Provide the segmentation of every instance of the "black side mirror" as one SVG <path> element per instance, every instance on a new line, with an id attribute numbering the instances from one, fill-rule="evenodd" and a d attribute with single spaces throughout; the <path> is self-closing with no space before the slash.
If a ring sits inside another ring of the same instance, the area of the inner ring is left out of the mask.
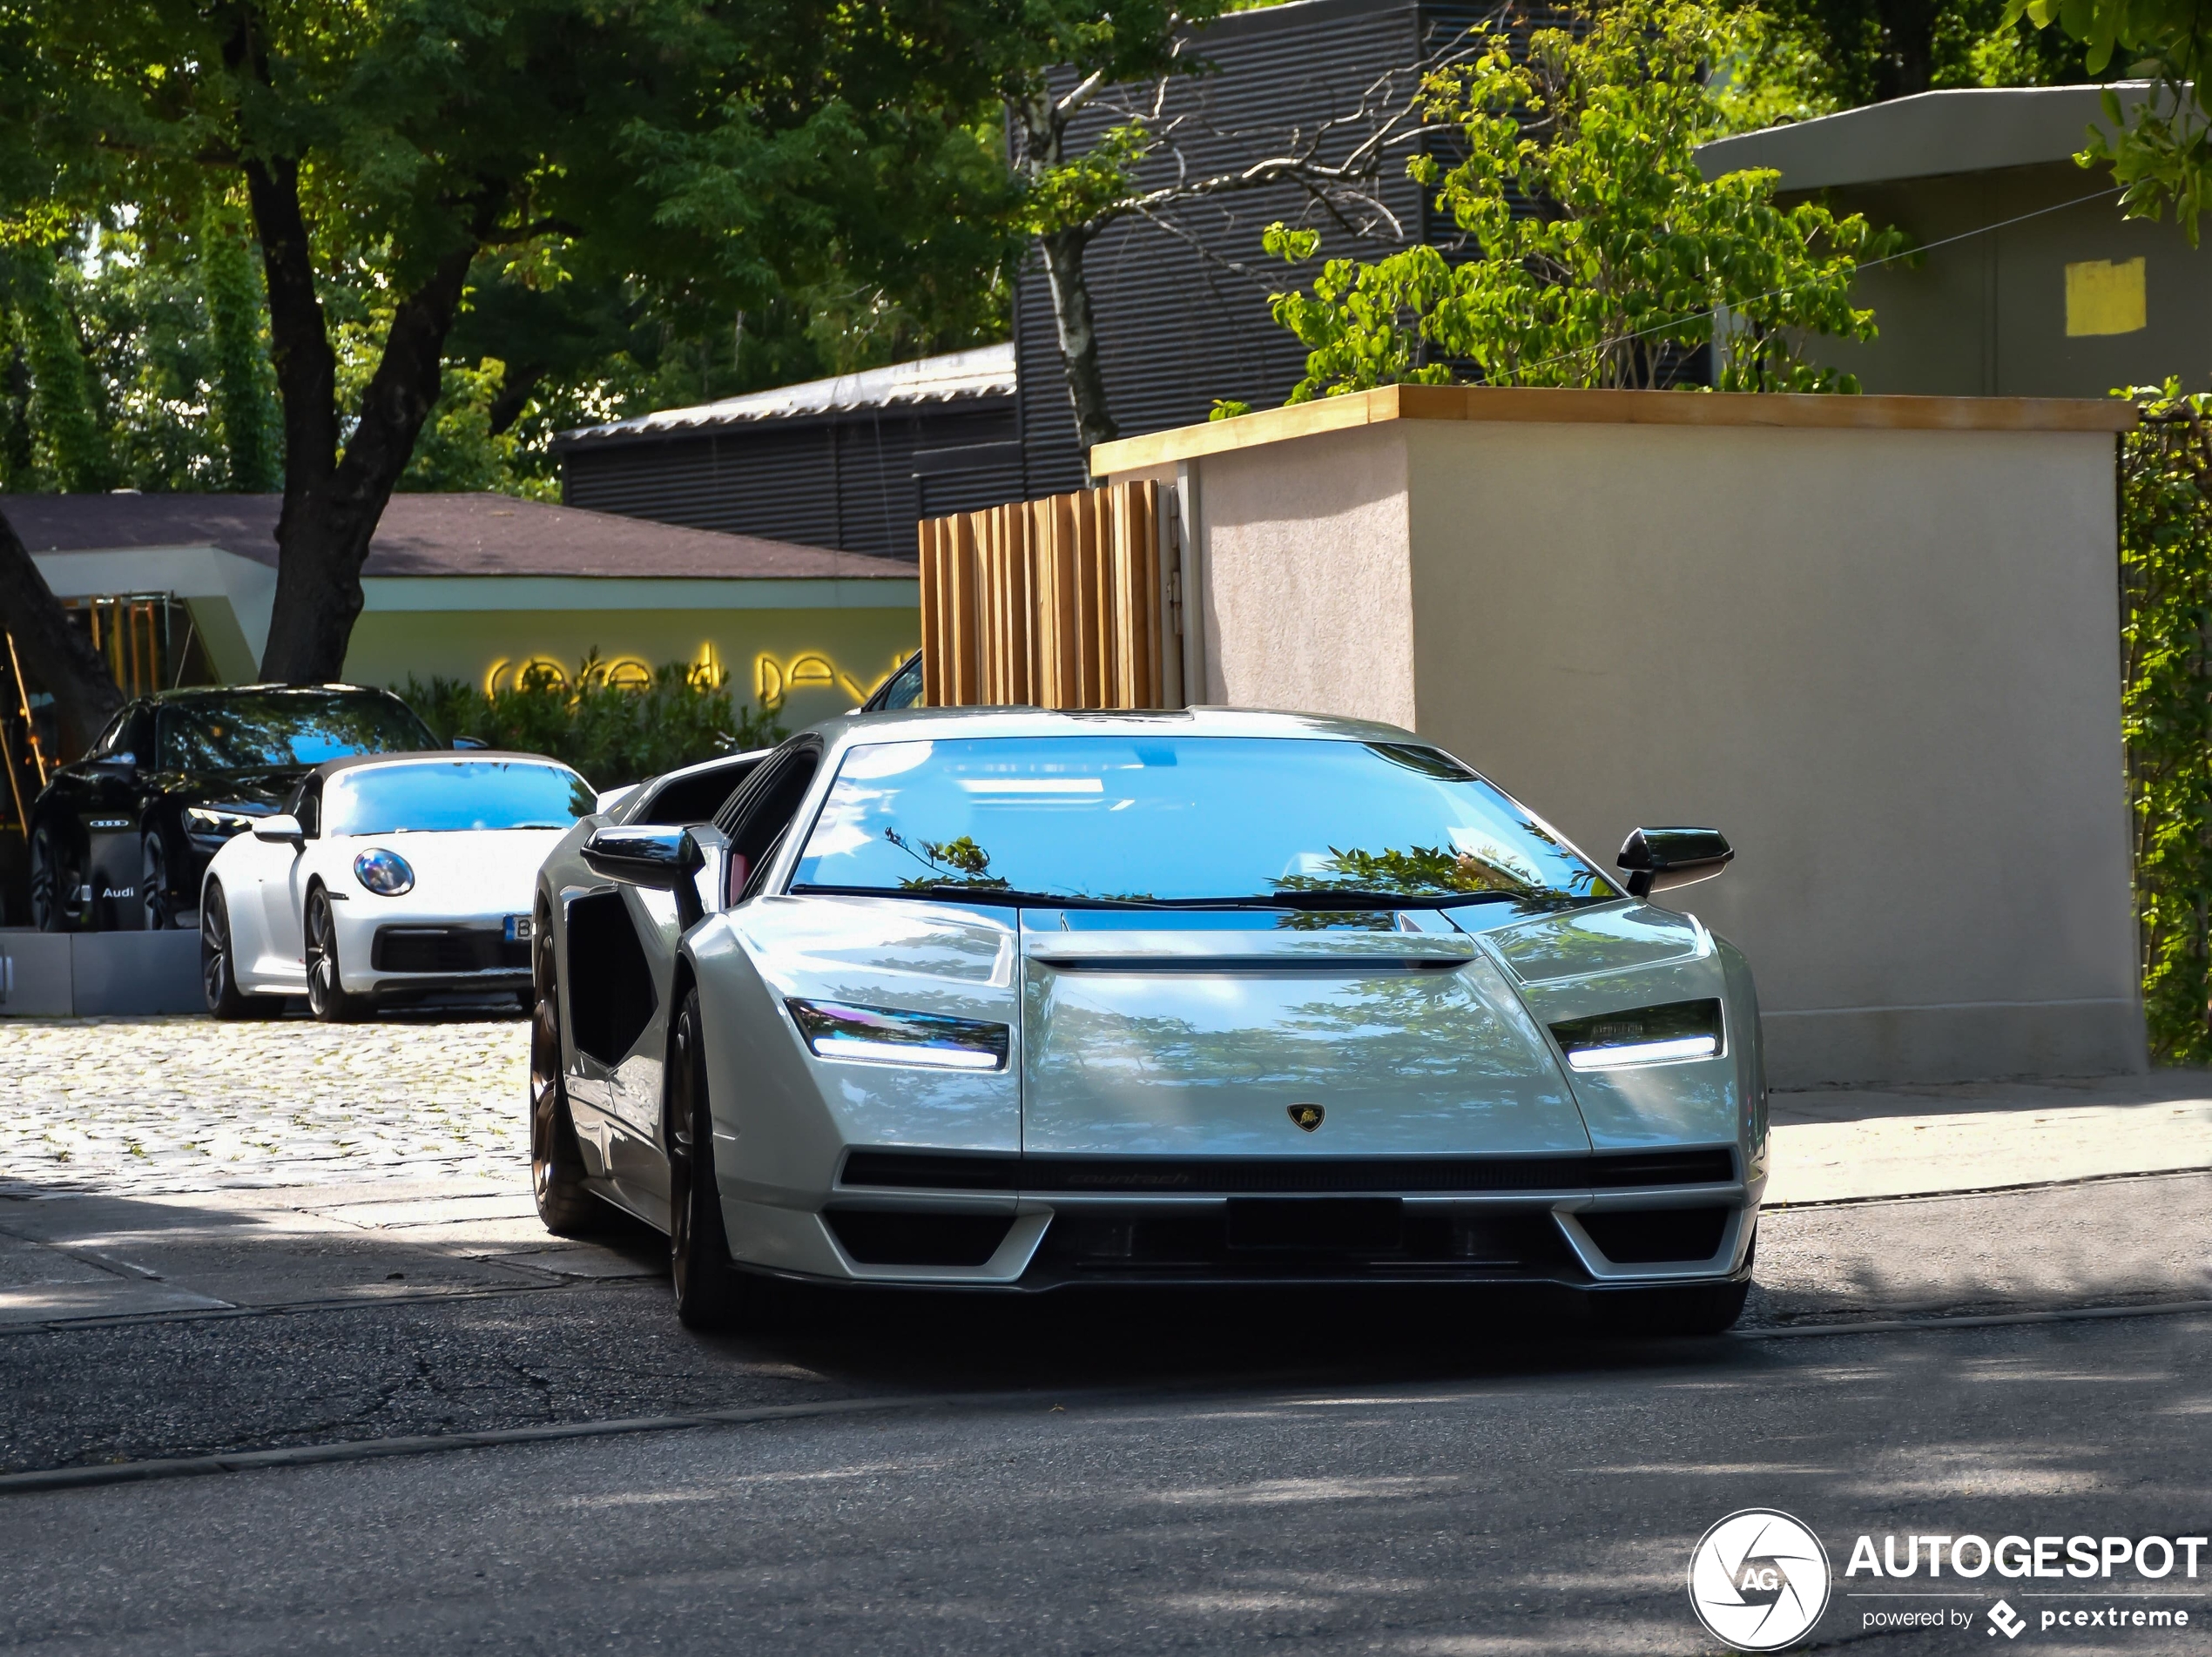
<path id="1" fill-rule="evenodd" d="M 644 888 L 671 892 L 676 898 L 680 925 L 686 929 L 705 916 L 694 877 L 707 866 L 707 858 L 690 830 L 676 826 L 642 825 L 603 827 L 590 835 L 580 854 L 587 866 L 604 878 Z"/>
<path id="2" fill-rule="evenodd" d="M 1689 827 L 1641 827 L 1630 832 L 1615 861 L 1629 876 L 1628 886 L 1630 894 L 1638 898 L 1718 876 L 1735 855 L 1724 836 L 1716 829 Z"/>

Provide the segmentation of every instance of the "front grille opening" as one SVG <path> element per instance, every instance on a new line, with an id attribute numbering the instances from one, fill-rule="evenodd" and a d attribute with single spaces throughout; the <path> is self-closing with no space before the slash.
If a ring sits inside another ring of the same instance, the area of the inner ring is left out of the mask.
<path id="1" fill-rule="evenodd" d="M 1587 1235 L 1607 1258 L 1616 1264 L 1703 1262 L 1711 1258 L 1720 1247 L 1730 1210 L 1716 1207 L 1586 1213 L 1576 1216 Z"/>
<path id="2" fill-rule="evenodd" d="M 1250 1279 L 1274 1276 L 1463 1276 L 1470 1272 L 1503 1277 L 1584 1276 L 1547 1211 L 1507 1213 L 1413 1208 L 1390 1201 L 1238 1202 L 1190 1212 L 1109 1216 L 1064 1211 L 1054 1222 L 1039 1252 L 1044 1270 L 1090 1277 L 1161 1274 Z"/>
<path id="3" fill-rule="evenodd" d="M 867 1265 L 976 1267 L 989 1262 L 1012 1227 L 1013 1216 L 1002 1214 L 917 1213 L 835 1209 L 824 1216 L 841 1246 L 855 1262 Z"/>
<path id="4" fill-rule="evenodd" d="M 466 973 L 493 970 L 528 970 L 530 966 L 529 943 L 506 941 L 502 927 L 417 927 L 388 926 L 378 928 L 372 942 L 370 966 L 374 971 L 415 973 Z"/>

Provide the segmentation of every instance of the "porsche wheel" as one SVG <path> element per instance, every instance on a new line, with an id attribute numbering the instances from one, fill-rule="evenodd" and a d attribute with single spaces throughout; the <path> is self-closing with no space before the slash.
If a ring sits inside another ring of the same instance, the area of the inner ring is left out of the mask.
<path id="1" fill-rule="evenodd" d="M 731 1261 L 718 1193 L 698 995 L 695 989 L 687 994 L 672 1033 L 665 1090 L 670 1187 L 671 1277 L 679 1320 L 689 1328 L 725 1330 L 756 1320 L 765 1286 L 736 1270 Z"/>
<path id="2" fill-rule="evenodd" d="M 200 926 L 202 976 L 206 1003 L 212 1016 L 225 1020 L 275 1017 L 282 1009 L 281 998 L 246 994 L 239 989 L 236 980 L 234 950 L 226 899 L 219 885 L 209 884 Z"/>
<path id="3" fill-rule="evenodd" d="M 79 888 L 84 884 L 81 865 L 66 835 L 47 822 L 34 830 L 30 852 L 30 892 L 32 923 L 38 931 L 48 933 L 72 931 L 80 925 L 82 904 Z"/>
<path id="4" fill-rule="evenodd" d="M 328 896 L 319 886 L 309 895 L 305 913 L 305 962 L 309 1007 L 316 1020 L 332 1023 L 351 1021 L 365 1016 L 373 1009 L 366 998 L 348 993 L 343 987 L 334 925 Z"/>
<path id="5" fill-rule="evenodd" d="M 146 931 L 173 930 L 177 925 L 176 909 L 170 885 L 165 847 L 158 831 L 146 833 L 143 840 L 139 888 Z"/>
<path id="6" fill-rule="evenodd" d="M 605 1229 L 610 1210 L 589 1194 L 565 1088 L 558 1010 L 558 996 L 550 939 L 541 926 L 534 949 L 534 977 L 536 987 L 532 1015 L 529 1081 L 531 1170 L 536 1209 L 547 1230 L 555 1236 L 577 1236 Z"/>

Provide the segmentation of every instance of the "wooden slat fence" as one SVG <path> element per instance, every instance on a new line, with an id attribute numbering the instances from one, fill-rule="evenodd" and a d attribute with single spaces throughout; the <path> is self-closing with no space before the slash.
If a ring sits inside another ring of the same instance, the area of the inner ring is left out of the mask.
<path id="1" fill-rule="evenodd" d="M 1123 483 L 925 521 L 919 524 L 924 704 L 940 706 L 1032 705 L 1050 708 L 1157 708 L 1183 705 L 1171 492 L 1149 482 Z"/>

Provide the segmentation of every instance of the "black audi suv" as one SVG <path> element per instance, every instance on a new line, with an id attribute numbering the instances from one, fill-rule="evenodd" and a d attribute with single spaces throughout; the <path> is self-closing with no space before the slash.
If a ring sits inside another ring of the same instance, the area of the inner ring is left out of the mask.
<path id="1" fill-rule="evenodd" d="M 441 746 L 418 716 L 397 697 L 379 690 L 334 684 L 317 686 L 250 685 L 175 691 L 129 703 L 80 760 L 57 771 L 38 797 L 32 813 L 31 887 L 33 923 L 42 931 L 158 929 L 196 925 L 200 879 L 212 853 L 256 818 L 277 812 L 297 780 L 324 760 L 356 753 L 415 751 Z"/>

